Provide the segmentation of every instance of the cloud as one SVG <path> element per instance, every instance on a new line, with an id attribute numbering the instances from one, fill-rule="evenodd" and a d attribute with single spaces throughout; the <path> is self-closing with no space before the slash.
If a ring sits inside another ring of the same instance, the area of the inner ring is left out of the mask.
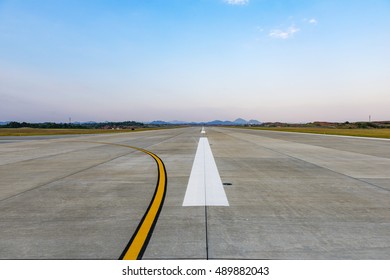
<path id="1" fill-rule="evenodd" d="M 270 31 L 269 36 L 273 38 L 280 39 L 287 39 L 293 37 L 294 34 L 298 32 L 299 32 L 300 29 L 295 27 L 296 26 L 290 26 L 288 29 L 284 30 L 278 29 L 274 29 Z"/>
<path id="2" fill-rule="evenodd" d="M 303 22 L 314 25 L 317 25 L 318 22 L 317 19 L 313 18 L 307 19 L 308 18 L 304 18 L 303 21 Z"/>
<path id="3" fill-rule="evenodd" d="M 232 5 L 245 5 L 249 3 L 249 0 L 224 0 L 225 3 Z"/>

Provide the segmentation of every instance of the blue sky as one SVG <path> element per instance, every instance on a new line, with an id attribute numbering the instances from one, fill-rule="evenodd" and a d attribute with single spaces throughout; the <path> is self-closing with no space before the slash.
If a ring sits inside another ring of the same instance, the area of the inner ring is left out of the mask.
<path id="1" fill-rule="evenodd" d="M 374 120 L 390 120 L 390 0 L 359 1 L 315 0 L 129 0 L 114 1 L 34 0 L 0 0 L 0 120 L 66 122 L 70 117 L 75 121 L 135 120 L 148 121 L 159 119 L 168 120 L 204 121 L 216 119 L 234 119 L 238 117 L 263 121 L 306 122 L 319 120 L 336 121 L 352 121 L 367 120 L 370 114 Z"/>

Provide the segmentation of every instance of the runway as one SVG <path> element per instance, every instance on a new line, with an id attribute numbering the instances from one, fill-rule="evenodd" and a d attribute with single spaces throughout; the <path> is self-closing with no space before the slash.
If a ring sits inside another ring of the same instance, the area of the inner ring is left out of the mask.
<path id="1" fill-rule="evenodd" d="M 141 259 L 390 259 L 390 141 L 374 139 L 250 130 L 244 129 L 206 127 L 203 134 L 200 127 L 126 133 L 122 134 L 28 138 L 0 138 L 0 259 L 119 259 L 147 212 L 156 192 L 162 168 L 154 158 L 141 149 L 152 153 L 160 158 L 166 169 L 166 194 L 161 204 L 161 209 Z M 228 203 L 219 205 L 182 206 L 201 137 L 206 137 L 212 153 L 207 150 L 207 159 L 213 157 L 224 190 Z"/>

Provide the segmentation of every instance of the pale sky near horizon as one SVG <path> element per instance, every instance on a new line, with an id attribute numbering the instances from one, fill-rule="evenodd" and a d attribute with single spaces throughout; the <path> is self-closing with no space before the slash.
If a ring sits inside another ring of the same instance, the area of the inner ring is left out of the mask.
<path id="1" fill-rule="evenodd" d="M 71 117 L 73 121 L 176 120 L 190 121 L 233 120 L 239 117 L 264 121 L 304 122 L 317 121 L 363 121 L 371 115 L 373 120 L 390 120 L 390 0 L 384 0 L 202 0 L 121 0 L 117 1 L 91 0 L 80 1 L 72 0 L 0 0 L 0 121 L 65 122 Z"/>

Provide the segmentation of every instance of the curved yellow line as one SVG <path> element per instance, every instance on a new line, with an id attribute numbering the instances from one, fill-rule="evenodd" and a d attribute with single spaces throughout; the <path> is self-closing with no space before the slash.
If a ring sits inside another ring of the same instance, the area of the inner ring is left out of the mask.
<path id="1" fill-rule="evenodd" d="M 131 243 L 127 245 L 127 247 L 122 254 L 120 259 L 127 260 L 135 260 L 141 258 L 144 250 L 145 244 L 148 240 L 148 235 L 150 239 L 150 235 L 163 202 L 166 190 L 166 184 L 167 180 L 166 171 L 165 167 L 162 161 L 158 156 L 151 152 L 144 149 L 132 146 L 121 144 L 104 142 L 86 141 L 71 141 L 74 142 L 85 142 L 89 143 L 102 144 L 125 147 L 137 150 L 149 155 L 155 160 L 158 166 L 158 174 L 159 174 L 155 193 L 152 201 L 149 206 L 149 207 L 137 229 L 132 238 Z"/>
<path id="2" fill-rule="evenodd" d="M 161 159 L 154 154 L 150 152 L 144 150 L 142 151 L 148 154 L 155 159 L 158 165 L 159 173 L 159 178 L 156 189 L 156 193 L 148 211 L 141 225 L 130 246 L 127 251 L 123 257 L 124 260 L 135 260 L 139 258 L 139 255 L 144 245 L 158 213 L 161 205 L 163 201 L 166 187 L 166 177 L 165 168 Z"/>

